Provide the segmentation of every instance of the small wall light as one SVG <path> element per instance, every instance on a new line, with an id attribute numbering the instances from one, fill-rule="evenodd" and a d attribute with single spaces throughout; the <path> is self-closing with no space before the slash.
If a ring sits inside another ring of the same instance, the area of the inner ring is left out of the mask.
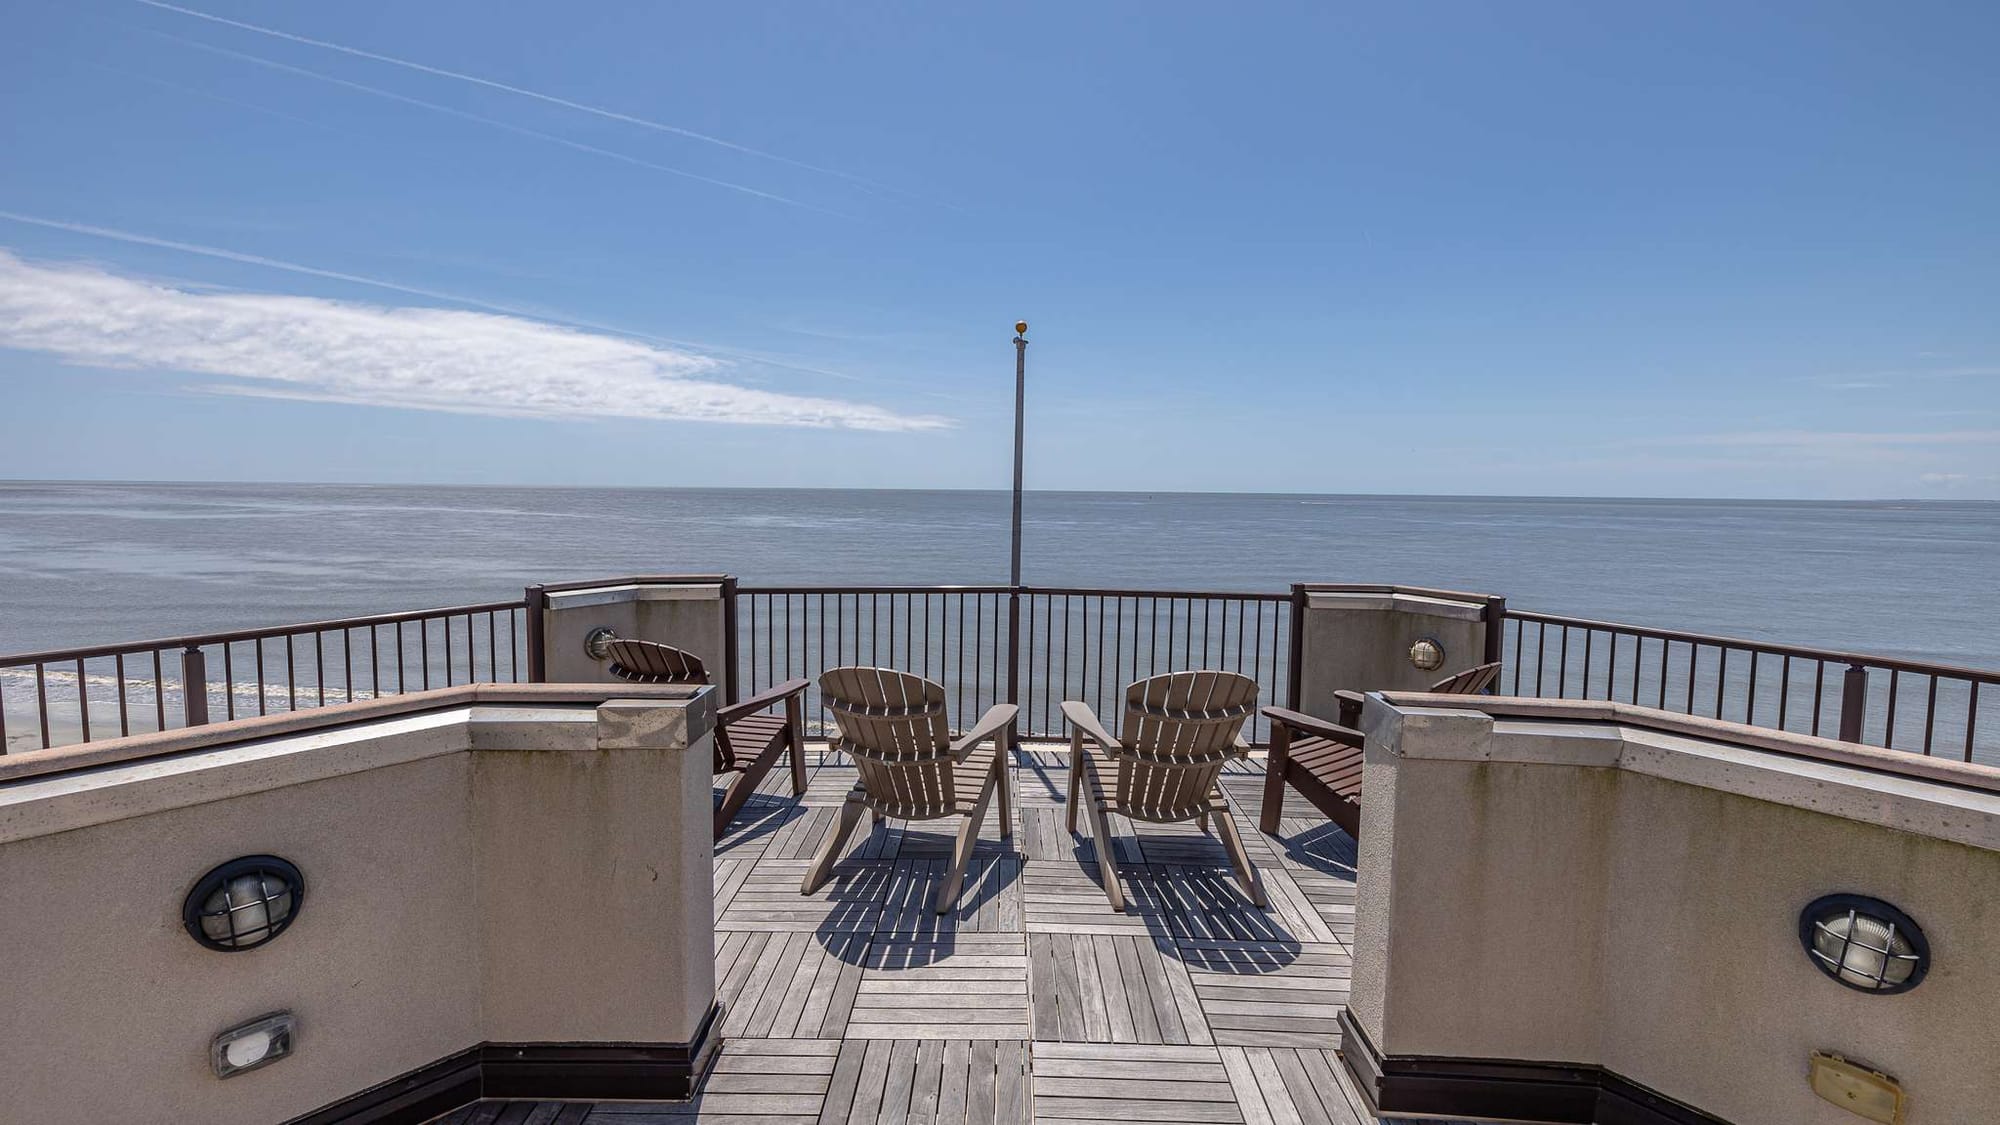
<path id="1" fill-rule="evenodd" d="M 1835 893 L 1813 901 L 1800 915 L 1799 937 L 1814 965 L 1831 978 L 1853 989 L 1887 995 L 1916 988 L 1926 974 L 1930 959 L 1926 938 L 1913 919 L 1887 902 L 1859 895 Z"/>
<path id="2" fill-rule="evenodd" d="M 1422 671 L 1433 671 L 1442 666 L 1446 658 L 1445 652 L 1440 642 L 1433 638 L 1426 637 L 1418 640 L 1411 645 L 1408 654 L 1409 659 L 1413 666 Z"/>
<path id="3" fill-rule="evenodd" d="M 298 867 L 277 856 L 258 855 L 238 858 L 212 869 L 199 880 L 183 901 L 183 922 L 190 935 L 205 947 L 221 951 L 243 951 L 269 942 L 290 925 L 301 909 L 306 886 Z"/>
<path id="4" fill-rule="evenodd" d="M 227 1078 L 271 1063 L 292 1054 L 295 1040 L 296 1020 L 291 1012 L 277 1012 L 224 1031 L 215 1037 L 211 1045 L 211 1064 L 218 1078 Z"/>
<path id="5" fill-rule="evenodd" d="M 592 660 L 603 661 L 608 656 L 611 643 L 619 638 L 612 628 L 600 626 L 594 629 L 585 637 L 584 646 L 586 653 Z"/>

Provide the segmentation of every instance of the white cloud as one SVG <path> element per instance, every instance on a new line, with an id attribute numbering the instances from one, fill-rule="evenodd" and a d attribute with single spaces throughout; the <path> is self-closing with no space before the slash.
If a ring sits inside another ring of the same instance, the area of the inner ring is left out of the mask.
<path id="1" fill-rule="evenodd" d="M 724 365 L 708 356 L 514 316 L 424 307 L 391 307 L 285 295 L 191 292 L 126 278 L 86 266 L 31 263 L 0 250 L 0 346 L 44 352 L 79 365 L 205 374 L 244 382 L 201 384 L 201 392 L 535 418 L 617 417 L 906 431 L 948 427 L 948 418 L 902 414 L 868 404 L 758 390 L 720 381 Z"/>
<path id="2" fill-rule="evenodd" d="M 1635 444 L 1666 446 L 1720 446 L 1770 448 L 1826 448 L 1849 449 L 1952 445 L 1979 445 L 2000 443 L 2000 429 L 1892 432 L 1817 431 L 1799 430 L 1723 433 L 1644 439 Z"/>

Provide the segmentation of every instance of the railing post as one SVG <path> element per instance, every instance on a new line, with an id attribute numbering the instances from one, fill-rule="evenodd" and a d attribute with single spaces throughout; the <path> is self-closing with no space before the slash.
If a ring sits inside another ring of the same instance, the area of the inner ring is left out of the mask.
<path id="1" fill-rule="evenodd" d="M 1839 737 L 1841 741 L 1858 743 L 1863 742 L 1868 689 L 1866 669 L 1859 664 L 1849 664 L 1843 676 Z"/>
<path id="2" fill-rule="evenodd" d="M 546 682 L 546 652 L 545 621 L 547 601 L 546 589 L 542 583 L 526 587 L 524 594 L 526 644 L 528 652 L 528 682 L 536 683 Z"/>
<path id="3" fill-rule="evenodd" d="M 1483 663 L 1495 664 L 1504 663 L 1506 608 L 1506 599 L 1501 596 L 1489 596 L 1486 600 L 1484 615 L 1485 629 Z M 1498 695 L 1501 677 L 1497 673 L 1490 691 Z"/>
<path id="4" fill-rule="evenodd" d="M 1291 588 L 1291 613 L 1287 679 L 1287 698 L 1286 707 L 1295 710 L 1299 707 L 1302 688 L 1304 623 L 1308 601 L 1305 584 L 1294 583 Z"/>
<path id="5" fill-rule="evenodd" d="M 184 718 L 184 724 L 189 727 L 205 725 L 209 722 L 205 660 L 205 654 L 198 645 L 188 645 L 183 649 L 181 657 Z"/>
<path id="6" fill-rule="evenodd" d="M 725 673 L 724 688 L 724 704 L 732 704 L 738 701 L 739 658 L 738 617 L 738 580 L 733 576 L 724 576 L 721 585 L 723 608 L 723 641 Z"/>
<path id="7" fill-rule="evenodd" d="M 1005 684 L 1006 696 L 1005 702 L 1018 705 L 1018 675 L 1020 656 L 1020 588 L 1018 584 L 1009 589 L 1007 664 Z"/>

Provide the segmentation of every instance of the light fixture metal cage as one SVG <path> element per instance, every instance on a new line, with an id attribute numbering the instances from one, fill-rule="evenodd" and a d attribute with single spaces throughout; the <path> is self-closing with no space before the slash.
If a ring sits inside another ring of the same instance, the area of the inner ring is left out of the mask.
<path id="1" fill-rule="evenodd" d="M 306 885 L 300 870 L 289 861 L 269 854 L 239 857 L 212 869 L 198 880 L 183 902 L 183 922 L 190 935 L 204 947 L 225 952 L 245 951 L 266 944 L 289 927 L 301 911 Z"/>
<path id="2" fill-rule="evenodd" d="M 1831 894 L 1815 900 L 1800 913 L 1799 938 L 1815 967 L 1842 985 L 1863 992 L 1880 995 L 1900 993 L 1915 988 L 1927 973 L 1931 954 L 1923 931 L 1910 916 L 1887 902 L 1856 894 Z M 1874 941 L 1862 933 L 1864 921 L 1881 933 Z"/>

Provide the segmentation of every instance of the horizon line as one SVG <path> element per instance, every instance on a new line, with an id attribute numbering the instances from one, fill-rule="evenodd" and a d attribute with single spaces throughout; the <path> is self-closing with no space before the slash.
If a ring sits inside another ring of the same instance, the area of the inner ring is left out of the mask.
<path id="1" fill-rule="evenodd" d="M 1902 503 L 1917 504 L 2000 504 L 2000 497 L 1922 497 L 1904 496 L 1807 498 L 1775 496 L 1383 492 L 1340 492 L 1219 489 L 1023 488 L 1023 494 L 1086 495 L 1292 497 L 1370 500 L 1503 500 L 1817 504 L 1824 505 Z M 978 493 L 1010 495 L 1012 489 L 963 487 L 907 488 L 871 486 L 773 485 L 578 484 L 490 482 L 482 483 L 422 481 L 164 479 L 104 478 L 0 478 L 0 485 L 89 485 L 361 488 L 522 489 L 642 492 L 695 491 L 783 492 Z"/>

